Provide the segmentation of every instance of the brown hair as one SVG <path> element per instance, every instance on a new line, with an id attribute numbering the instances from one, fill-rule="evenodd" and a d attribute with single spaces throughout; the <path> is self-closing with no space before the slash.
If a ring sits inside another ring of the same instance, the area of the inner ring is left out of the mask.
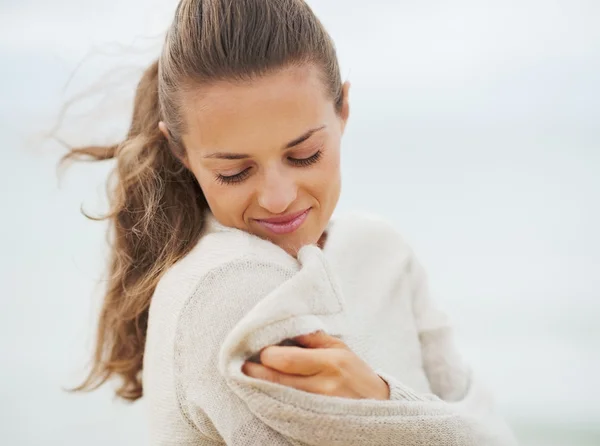
<path id="1" fill-rule="evenodd" d="M 111 232 L 111 259 L 109 280 L 100 315 L 92 367 L 87 379 L 76 390 L 94 390 L 116 374 L 122 379 L 117 395 L 129 401 L 142 397 L 141 375 L 150 301 L 158 281 L 166 270 L 190 251 L 201 235 L 207 203 L 194 176 L 180 161 L 186 157 L 181 137 L 185 130 L 181 112 L 181 94 L 195 87 L 220 80 L 243 82 L 291 65 L 312 63 L 319 67 L 327 90 L 339 112 L 342 101 L 342 84 L 334 46 L 327 32 L 303 0 L 181 0 L 167 34 L 161 57 L 146 70 L 137 88 L 131 125 L 125 141 L 108 147 L 92 146 L 71 148 L 63 159 L 117 160 L 110 192 L 110 211 L 103 218 L 109 220 Z M 169 131 L 169 140 L 163 136 L 158 127 L 159 121 L 164 121 Z"/>

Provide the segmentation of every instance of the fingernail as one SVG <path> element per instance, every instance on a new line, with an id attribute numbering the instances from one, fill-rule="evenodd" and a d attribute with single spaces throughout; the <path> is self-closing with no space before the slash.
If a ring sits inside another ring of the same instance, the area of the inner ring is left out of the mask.
<path id="1" fill-rule="evenodd" d="M 279 347 L 277 346 L 270 346 L 263 350 L 263 354 L 265 355 L 265 359 L 268 363 L 270 359 L 277 359 L 281 353 Z"/>
<path id="2" fill-rule="evenodd" d="M 246 361 L 254 363 L 258 364 L 262 364 L 260 356 L 261 352 L 257 352 L 249 357 Z"/>
<path id="3" fill-rule="evenodd" d="M 304 348 L 304 346 L 294 338 L 289 338 L 285 339 L 278 344 L 276 345 L 285 347 L 288 346 L 292 346 Z"/>

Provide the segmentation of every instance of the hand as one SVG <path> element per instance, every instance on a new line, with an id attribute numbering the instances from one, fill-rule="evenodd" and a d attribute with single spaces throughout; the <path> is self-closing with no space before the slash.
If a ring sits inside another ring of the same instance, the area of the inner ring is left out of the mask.
<path id="1" fill-rule="evenodd" d="M 358 399 L 373 399 L 384 400 L 389 399 L 389 388 L 387 383 L 380 377 L 363 361 L 356 355 L 339 339 L 328 335 L 321 331 L 314 333 L 300 336 L 293 339 L 306 348 L 283 346 L 270 346 L 260 351 L 260 364 L 248 361 L 244 363 L 242 370 L 246 375 L 291 387 L 308 392 L 324 395 Z"/>

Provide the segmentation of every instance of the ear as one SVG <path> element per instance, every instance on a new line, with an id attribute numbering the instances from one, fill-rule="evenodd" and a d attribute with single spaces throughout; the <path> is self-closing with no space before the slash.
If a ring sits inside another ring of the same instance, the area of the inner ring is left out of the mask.
<path id="1" fill-rule="evenodd" d="M 170 134 L 166 125 L 163 121 L 160 121 L 158 125 L 159 129 L 164 136 L 167 140 L 168 141 L 170 141 Z M 182 155 L 175 153 L 173 153 L 180 162 L 189 170 L 191 170 L 190 167 L 187 157 L 185 153 Z M 173 150 L 170 151 L 174 152 Z"/>
<path id="2" fill-rule="evenodd" d="M 343 132 L 347 123 L 349 116 L 350 111 L 349 98 L 349 91 L 351 85 L 349 81 L 345 81 L 342 87 L 342 104 L 340 112 L 340 117 L 342 121 L 342 132 Z"/>
<path id="3" fill-rule="evenodd" d="M 168 129 L 166 125 L 163 121 L 161 121 L 158 123 L 158 127 L 161 132 L 168 141 L 170 137 Z"/>

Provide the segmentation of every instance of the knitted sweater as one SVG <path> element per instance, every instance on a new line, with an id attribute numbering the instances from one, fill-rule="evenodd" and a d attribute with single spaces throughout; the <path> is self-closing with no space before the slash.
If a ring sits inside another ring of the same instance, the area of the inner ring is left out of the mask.
<path id="1" fill-rule="evenodd" d="M 430 446 L 434 445 L 489 446 L 516 444 L 508 428 L 493 412 L 489 397 L 456 352 L 447 320 L 430 300 L 425 274 L 412 251 L 391 226 L 377 218 L 355 215 L 339 218 L 329 225 L 326 245 L 323 250 L 311 245 L 301 248 L 297 260 L 272 243 L 239 230 L 223 227 L 209 214 L 204 235 L 190 253 L 167 272 L 159 282 L 151 302 L 143 370 L 144 398 L 148 407 L 152 445 L 374 445 Z M 240 371 L 244 360 L 264 347 L 318 329 L 339 337 L 390 385 L 390 401 L 348 399 L 313 394 L 246 376 Z"/>

